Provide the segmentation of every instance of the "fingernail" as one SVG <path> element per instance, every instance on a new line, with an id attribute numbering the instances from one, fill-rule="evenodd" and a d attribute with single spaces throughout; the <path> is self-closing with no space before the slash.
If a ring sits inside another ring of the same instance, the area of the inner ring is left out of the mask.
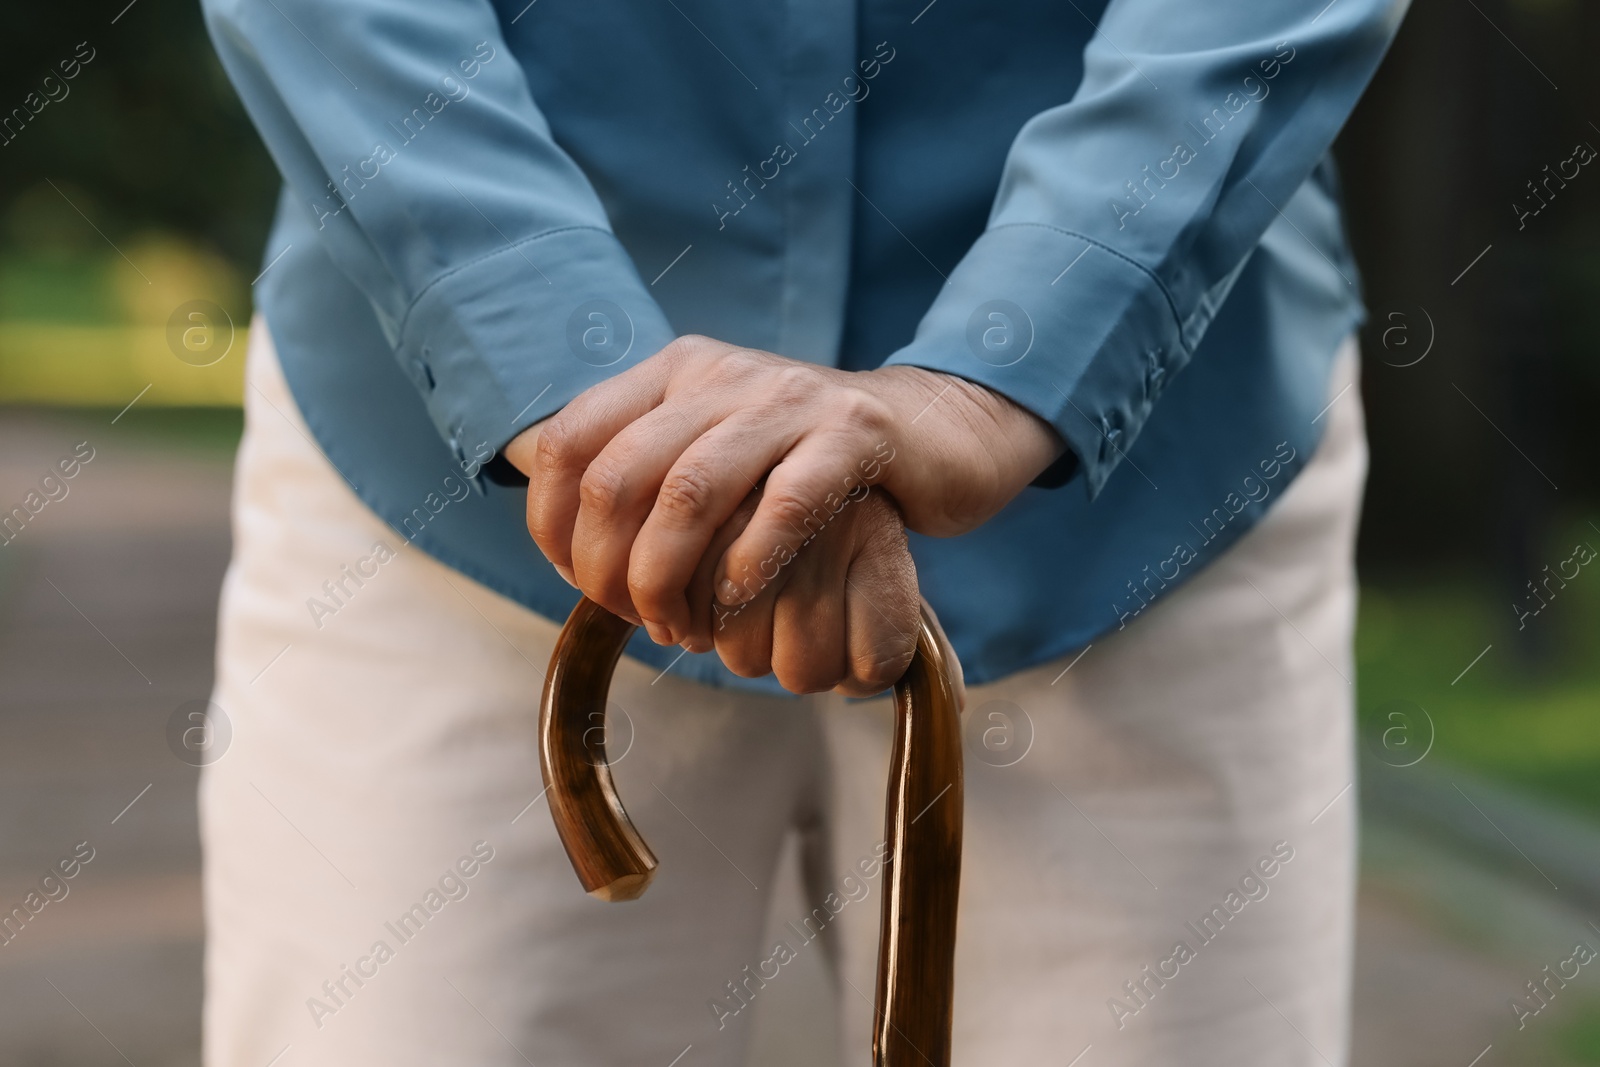
<path id="1" fill-rule="evenodd" d="M 659 645 L 665 646 L 673 643 L 670 631 L 650 621 L 646 621 L 644 625 L 652 641 Z"/>
<path id="2" fill-rule="evenodd" d="M 630 623 L 636 627 L 645 625 L 640 618 L 634 615 L 626 613 L 622 613 L 619 617 Z"/>
<path id="3" fill-rule="evenodd" d="M 723 604 L 729 606 L 735 606 L 741 602 L 741 589 L 729 579 L 725 578 L 717 586 L 717 598 Z"/>
<path id="4" fill-rule="evenodd" d="M 567 567 L 558 564 L 554 566 L 560 576 L 571 586 L 575 589 L 579 588 L 575 581 L 573 572 Z"/>

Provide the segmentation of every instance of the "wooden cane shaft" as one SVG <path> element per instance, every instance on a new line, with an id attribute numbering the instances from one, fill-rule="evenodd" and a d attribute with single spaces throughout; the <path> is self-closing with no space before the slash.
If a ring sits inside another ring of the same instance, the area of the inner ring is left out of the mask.
<path id="1" fill-rule="evenodd" d="M 885 835 L 888 845 L 881 917 L 873 1051 L 875 1067 L 949 1067 L 954 993 L 954 953 L 962 847 L 964 796 L 958 697 L 952 679 L 952 652 L 926 610 L 920 620 L 916 657 L 894 691 L 896 721 L 886 802 Z"/>

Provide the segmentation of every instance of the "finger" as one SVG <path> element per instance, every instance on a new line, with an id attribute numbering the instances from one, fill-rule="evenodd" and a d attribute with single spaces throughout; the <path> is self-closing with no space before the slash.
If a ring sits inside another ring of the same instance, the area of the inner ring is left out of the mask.
<path id="1" fill-rule="evenodd" d="M 571 549 L 574 525 L 579 511 L 583 481 L 593 459 L 616 431 L 649 412 L 659 401 L 661 389 L 630 389 L 620 376 L 590 388 L 544 424 L 534 444 L 527 500 L 527 527 L 537 546 L 552 563 L 572 574 L 573 561 Z"/>
<path id="2" fill-rule="evenodd" d="M 615 613 L 629 612 L 641 618 L 657 643 L 676 643 L 663 640 L 670 635 L 657 624 L 661 615 L 633 599 L 630 588 L 630 557 L 638 534 L 655 503 L 663 481 L 675 460 L 703 431 L 705 421 L 714 419 L 718 413 L 702 404 L 688 417 L 673 400 L 667 400 L 620 430 L 591 461 L 579 484 L 578 507 L 570 537 L 571 567 L 577 584 L 589 597 Z"/>
<path id="3" fill-rule="evenodd" d="M 799 437 L 801 424 L 792 407 L 762 405 L 737 411 L 708 428 L 678 456 L 661 482 L 659 494 L 633 541 L 627 580 L 634 604 L 645 619 L 655 619 L 679 641 L 686 636 L 691 616 L 685 590 L 710 548 L 714 536 L 757 486 L 756 478 L 780 460 Z M 724 544 L 712 561 L 720 557 Z"/>
<path id="4" fill-rule="evenodd" d="M 545 423 L 533 445 L 527 513 L 529 531 L 542 551 L 556 566 L 571 568 L 570 541 L 579 506 L 580 484 L 591 462 L 618 432 L 659 405 L 673 378 L 685 365 L 725 346 L 706 338 L 688 336 L 679 338 L 635 366 L 584 391 Z"/>
<path id="5" fill-rule="evenodd" d="M 860 540 L 846 577 L 845 612 L 848 677 L 835 688 L 844 695 L 862 697 L 880 693 L 902 677 L 914 656 L 920 605 L 915 568 L 898 511 L 879 493 L 874 493 L 865 503 L 857 522 Z"/>
<path id="6" fill-rule="evenodd" d="M 771 671 L 774 608 L 779 590 L 778 584 L 785 576 L 780 574 L 767 591 L 735 609 L 720 612 L 712 635 L 716 651 L 729 670 L 742 677 L 752 678 L 764 676 Z"/>
<path id="7" fill-rule="evenodd" d="M 842 683 L 850 674 L 846 643 L 846 577 L 851 558 L 837 551 L 838 543 L 851 535 L 845 530 L 832 530 L 809 546 L 789 566 L 792 574 L 778 595 L 773 614 L 772 671 L 781 685 L 788 691 L 799 694 L 829 691 Z"/>
<path id="8" fill-rule="evenodd" d="M 710 545 L 700 561 L 686 591 L 690 614 L 688 630 L 682 643 L 692 652 L 708 652 L 715 648 L 713 629 L 726 625 L 733 617 L 734 609 L 723 608 L 714 598 L 713 578 L 722 553 L 735 539 L 754 514 L 761 493 L 759 489 L 749 494 L 725 524 L 716 532 Z"/>
<path id="9" fill-rule="evenodd" d="M 873 480 L 882 476 L 883 465 L 877 454 L 892 454 L 890 447 L 867 444 L 868 439 L 856 431 L 845 434 L 825 432 L 806 436 L 768 473 L 760 506 L 747 529 L 726 553 L 716 585 L 718 598 L 725 604 L 735 605 L 748 595 L 747 580 L 761 560 L 780 549 L 796 554 L 852 504 L 864 498 Z"/>

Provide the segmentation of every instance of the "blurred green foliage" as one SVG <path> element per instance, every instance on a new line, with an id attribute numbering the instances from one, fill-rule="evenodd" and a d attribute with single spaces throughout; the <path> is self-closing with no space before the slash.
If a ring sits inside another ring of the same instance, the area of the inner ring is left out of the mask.
<path id="1" fill-rule="evenodd" d="M 67 85 L 67 95 L 46 105 L 0 152 L 0 247 L 6 255 L 70 259 L 75 251 L 105 252 L 105 243 L 48 183 L 54 182 L 108 239 L 119 244 L 139 231 L 156 230 L 176 234 L 239 265 L 247 278 L 254 275 L 279 179 L 214 55 L 195 0 L 93 0 L 89 2 L 8 4 L 5 31 L 0 37 L 0 115 L 18 107 L 86 43 L 94 56 Z"/>
<path id="2" fill-rule="evenodd" d="M 90 254 L 70 256 L 8 249 L 0 258 L 0 320 L 33 320 L 70 321 L 82 324 L 107 325 L 122 321 L 123 311 L 108 275 L 118 267 L 115 258 L 95 251 Z"/>
<path id="3" fill-rule="evenodd" d="M 1545 796 L 1567 807 L 1600 817 L 1600 655 L 1600 561 L 1581 568 L 1538 615 L 1527 618 L 1521 628 L 1512 599 L 1482 575 L 1363 586 L 1357 634 L 1358 704 L 1363 728 L 1370 738 L 1391 724 L 1384 717 L 1397 700 L 1411 701 L 1428 711 L 1436 731 L 1432 754 Z M 1600 534 L 1581 516 L 1560 524 L 1545 546 L 1546 563 L 1566 559 L 1579 540 L 1600 548 Z"/>
<path id="4" fill-rule="evenodd" d="M 1558 1032 L 1557 1041 L 1559 1052 L 1567 1061 L 1577 1064 L 1600 1064 L 1600 1001 L 1590 1001 L 1579 1017 L 1568 1023 Z"/>
<path id="5" fill-rule="evenodd" d="M 88 3 L 11 5 L 0 44 L 0 401 L 121 405 L 150 384 L 149 404 L 218 404 L 238 401 L 242 355 L 202 372 L 172 357 L 165 330 L 174 310 L 196 299 L 220 305 L 242 335 L 252 311 L 248 280 L 255 276 L 279 178 L 216 59 L 195 0 L 96 0 Z"/>

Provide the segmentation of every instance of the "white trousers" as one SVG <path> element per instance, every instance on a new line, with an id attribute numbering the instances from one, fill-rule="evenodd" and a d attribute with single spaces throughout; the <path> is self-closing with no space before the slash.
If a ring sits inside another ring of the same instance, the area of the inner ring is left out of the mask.
<path id="1" fill-rule="evenodd" d="M 891 730 L 887 701 L 769 698 L 703 688 L 624 658 L 615 675 L 610 747 L 619 794 L 663 864 L 651 891 L 636 904 L 601 904 L 580 891 L 542 801 L 534 732 L 539 692 L 558 627 L 423 555 L 364 508 L 310 441 L 260 322 L 251 332 L 244 436 L 234 492 L 234 556 L 222 591 L 216 702 L 228 717 L 233 737 L 201 781 L 207 942 L 204 1059 L 208 1066 L 734 1067 L 743 1063 L 755 1004 L 801 953 L 819 953 L 835 976 L 843 1063 L 868 1064 L 881 879 L 876 869 Z M 1332 405 L 1320 449 L 1254 529 L 1211 565 L 1085 653 L 968 691 L 965 854 L 960 903 L 954 1054 L 956 1064 L 1335 1066 L 1346 1060 L 1354 885 L 1352 704 L 1353 544 L 1367 453 L 1356 390 Z M 806 913 L 789 917 L 781 946 L 762 942 L 780 847 L 791 830 L 801 833 Z M 1349 384 L 1358 364 L 1353 339 L 1339 358 L 1329 397 Z"/>

